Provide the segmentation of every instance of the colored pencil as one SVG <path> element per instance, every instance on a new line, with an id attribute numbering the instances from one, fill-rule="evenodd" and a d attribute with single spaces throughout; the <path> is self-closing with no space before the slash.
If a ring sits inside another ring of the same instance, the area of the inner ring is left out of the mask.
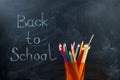
<path id="1" fill-rule="evenodd" d="M 68 63 L 68 62 L 66 58 L 62 49 L 62 46 L 63 45 L 59 44 L 59 48 L 60 52 L 63 57 L 65 62 Z"/>
<path id="2" fill-rule="evenodd" d="M 76 59 L 79 51 L 80 45 L 78 43 L 75 53 L 75 54 Z"/>

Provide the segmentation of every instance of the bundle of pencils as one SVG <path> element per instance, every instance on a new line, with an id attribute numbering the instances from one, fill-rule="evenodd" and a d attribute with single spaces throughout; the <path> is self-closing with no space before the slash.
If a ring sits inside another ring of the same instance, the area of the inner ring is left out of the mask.
<path id="1" fill-rule="evenodd" d="M 59 50 L 62 56 L 63 56 L 65 69 L 66 75 L 66 80 L 84 80 L 85 67 L 85 63 L 89 49 L 90 49 L 90 44 L 94 36 L 95 35 L 92 35 L 88 44 L 84 44 L 83 40 L 80 45 L 79 43 L 75 49 L 75 44 L 76 46 L 75 42 L 71 44 L 71 49 L 69 52 L 66 44 L 61 45 L 63 44 L 59 44 Z"/>

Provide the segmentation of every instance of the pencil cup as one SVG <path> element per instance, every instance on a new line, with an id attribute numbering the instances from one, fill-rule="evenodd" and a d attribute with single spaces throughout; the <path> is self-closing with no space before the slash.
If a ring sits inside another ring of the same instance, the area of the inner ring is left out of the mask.
<path id="1" fill-rule="evenodd" d="M 65 63 L 64 61 L 65 71 L 66 76 L 65 80 L 84 80 L 85 67 L 84 64 L 81 64 L 79 68 L 78 67 L 76 62 L 71 62 Z"/>

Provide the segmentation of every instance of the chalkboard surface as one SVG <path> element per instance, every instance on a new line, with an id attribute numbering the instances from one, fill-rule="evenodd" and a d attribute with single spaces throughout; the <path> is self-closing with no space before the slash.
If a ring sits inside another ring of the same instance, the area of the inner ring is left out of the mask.
<path id="1" fill-rule="evenodd" d="M 65 76 L 64 69 L 63 59 L 59 53 L 58 47 L 59 43 L 65 43 L 68 45 L 73 42 L 80 43 L 83 39 L 87 43 L 91 35 L 94 34 L 95 36 L 91 44 L 91 49 L 88 55 L 86 63 L 85 80 L 120 80 L 120 50 L 119 52 L 120 46 L 120 0 L 0 0 L 0 80 L 65 80 Z"/>

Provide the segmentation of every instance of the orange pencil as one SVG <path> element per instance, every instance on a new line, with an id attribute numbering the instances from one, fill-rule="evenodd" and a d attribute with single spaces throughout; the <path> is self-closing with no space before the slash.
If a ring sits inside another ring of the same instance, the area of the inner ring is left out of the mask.
<path id="1" fill-rule="evenodd" d="M 75 66 L 75 62 L 69 62 L 69 64 L 71 67 L 69 68 L 71 68 L 74 79 L 75 80 L 80 80 L 78 78 L 78 74 L 76 69 Z"/>
<path id="2" fill-rule="evenodd" d="M 83 75 L 82 75 L 84 71 L 85 63 L 81 63 L 80 65 L 79 72 L 80 77 L 79 75 L 80 79 L 81 80 L 81 79 Z"/>
<path id="3" fill-rule="evenodd" d="M 84 80 L 85 74 L 85 67 L 84 65 L 83 74 L 82 72 L 81 79 L 79 80 Z"/>
<path id="4" fill-rule="evenodd" d="M 66 73 L 67 76 L 66 76 L 66 79 L 68 79 L 67 77 L 69 77 L 69 79 L 74 80 L 74 77 L 72 73 L 74 72 L 71 70 L 71 66 L 69 65 L 69 62 L 68 63 L 64 62 L 65 68 L 67 70 L 65 72 L 68 72 L 68 73 Z M 69 74 L 68 74 L 69 73 Z"/>

